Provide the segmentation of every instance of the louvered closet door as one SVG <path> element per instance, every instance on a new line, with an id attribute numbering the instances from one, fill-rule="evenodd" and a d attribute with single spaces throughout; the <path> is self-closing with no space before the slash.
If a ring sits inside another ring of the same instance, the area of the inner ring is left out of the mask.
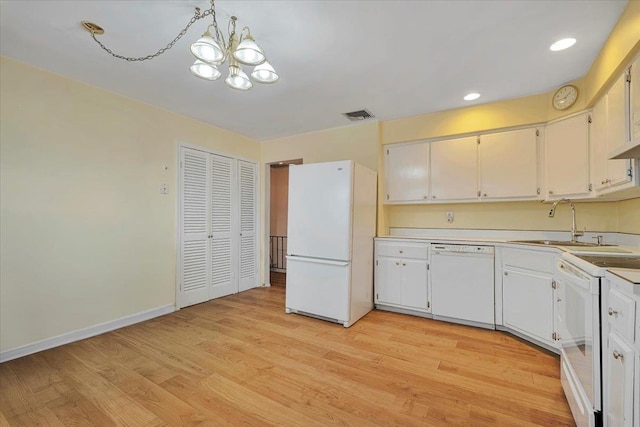
<path id="1" fill-rule="evenodd" d="M 181 251 L 179 271 L 180 283 L 180 297 L 179 306 L 183 307 L 207 301 L 210 293 L 209 248 L 210 241 L 208 237 L 209 221 L 208 212 L 210 189 L 209 177 L 210 173 L 210 165 L 209 154 L 184 148 L 181 151 L 181 221 Z"/>
<path id="2" fill-rule="evenodd" d="M 254 163 L 238 160 L 240 211 L 240 222 L 239 226 L 240 230 L 239 271 L 240 275 L 239 286 L 240 291 L 248 290 L 257 286 L 257 217 L 256 212 L 257 208 L 256 197 L 256 166 Z"/>
<path id="3" fill-rule="evenodd" d="M 237 269 L 236 257 L 237 251 L 237 239 L 233 238 L 234 234 L 233 229 L 234 207 L 236 203 L 233 190 L 233 181 L 235 160 L 227 157 L 215 155 L 211 155 L 211 229 L 212 233 L 211 244 L 211 291 L 210 295 L 212 299 L 238 292 L 238 283 L 234 273 Z"/>

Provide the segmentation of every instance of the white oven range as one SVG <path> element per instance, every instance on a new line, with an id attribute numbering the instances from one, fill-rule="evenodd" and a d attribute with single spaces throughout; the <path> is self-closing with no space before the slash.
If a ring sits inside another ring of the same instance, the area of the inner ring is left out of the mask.
<path id="1" fill-rule="evenodd" d="M 635 266 L 640 262 L 640 256 L 624 254 L 579 254 L 563 253 L 557 264 L 556 273 L 558 321 L 559 338 L 561 346 L 561 382 L 575 421 L 578 427 L 598 427 L 603 425 L 602 384 L 602 336 L 606 336 L 602 330 L 602 325 L 606 325 L 607 314 L 603 308 L 601 295 L 606 294 L 602 287 L 603 278 L 607 268 Z"/>

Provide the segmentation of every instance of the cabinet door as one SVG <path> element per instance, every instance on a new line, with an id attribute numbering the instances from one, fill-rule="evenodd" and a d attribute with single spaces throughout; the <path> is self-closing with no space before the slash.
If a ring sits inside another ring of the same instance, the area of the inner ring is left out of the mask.
<path id="1" fill-rule="evenodd" d="M 375 290 L 375 302 L 381 304 L 389 304 L 410 309 L 419 309 L 425 312 L 429 306 L 428 301 L 428 292 L 427 261 L 423 260 L 400 258 L 378 257 L 376 267 Z"/>
<path id="2" fill-rule="evenodd" d="M 623 74 L 616 82 L 607 94 L 607 146 L 605 155 L 605 159 L 607 159 L 610 152 L 625 144 L 628 140 L 628 133 L 626 111 L 626 93 L 627 87 L 626 74 Z M 618 159 L 616 160 L 604 160 L 607 162 L 607 179 L 610 186 L 620 185 L 629 182 L 627 171 L 630 167 L 630 161 L 626 159 Z"/>
<path id="3" fill-rule="evenodd" d="M 385 146 L 385 174 L 386 202 L 423 202 L 427 200 L 428 196 L 428 184 L 429 145 L 426 143 L 416 143 L 418 144 L 391 146 Z"/>
<path id="4" fill-rule="evenodd" d="M 468 137 L 431 143 L 431 161 L 430 166 L 431 172 L 432 200 L 457 200 L 474 199 L 478 198 L 477 177 L 477 137 Z"/>
<path id="5" fill-rule="evenodd" d="M 634 62 L 631 67 L 630 97 L 630 105 L 631 139 L 636 140 L 640 138 L 640 56 Z"/>
<path id="6" fill-rule="evenodd" d="M 425 311 L 428 307 L 428 289 L 427 266 L 427 262 L 423 260 L 406 259 L 402 259 L 400 264 L 402 277 L 402 305 L 412 308 L 418 308 Z"/>
<path id="7" fill-rule="evenodd" d="M 387 303 L 395 305 L 402 305 L 402 276 L 400 266 L 400 260 L 395 258 L 382 257 L 378 257 L 376 264 L 375 289 L 375 302 L 383 304 Z"/>
<path id="8" fill-rule="evenodd" d="M 589 194 L 589 137 L 588 114 L 581 114 L 570 118 L 547 125 L 545 142 L 546 186 L 548 198 L 553 199 L 568 196 L 585 196 Z"/>
<path id="9" fill-rule="evenodd" d="M 592 114 L 592 120 L 590 126 L 590 145 L 591 171 L 592 180 L 595 190 L 602 190 L 608 186 L 607 153 L 607 109 L 608 95 L 605 94 L 597 104 L 593 107 Z"/>
<path id="10" fill-rule="evenodd" d="M 479 152 L 480 180 L 480 190 L 482 198 L 521 198 L 536 197 L 538 190 L 537 167 L 537 130 L 532 128 L 480 136 Z"/>
<path id="11" fill-rule="evenodd" d="M 605 381 L 604 413 L 606 418 L 606 426 L 632 427 L 633 423 L 633 404 L 634 352 L 631 347 L 624 342 L 616 333 L 610 333 L 608 339 L 608 344 L 606 354 L 604 355 L 607 375 Z"/>
<path id="12" fill-rule="evenodd" d="M 552 279 L 546 277 L 505 268 L 503 272 L 503 320 L 505 326 L 510 327 L 535 339 L 555 346 L 552 335 L 554 320 Z"/>

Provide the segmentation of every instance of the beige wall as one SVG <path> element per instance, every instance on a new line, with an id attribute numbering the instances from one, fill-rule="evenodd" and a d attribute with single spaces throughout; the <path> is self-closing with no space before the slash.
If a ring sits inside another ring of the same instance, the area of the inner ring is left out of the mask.
<path id="1" fill-rule="evenodd" d="M 176 159 L 178 142 L 193 144 L 259 161 L 260 151 L 259 143 L 226 131 L 22 64 L 3 57 L 0 63 L 0 232 L 2 236 L 0 251 L 0 349 L 5 350 L 145 310 L 174 303 L 176 275 Z M 160 195 L 160 183 L 168 183 L 169 195 Z"/>
<path id="2" fill-rule="evenodd" d="M 564 205 L 558 206 L 554 219 L 547 216 L 551 205 L 533 201 L 535 202 L 507 202 L 464 204 L 446 204 L 432 205 L 426 209 L 419 205 L 406 205 L 395 207 L 389 210 L 389 227 L 445 228 L 500 229 L 531 230 L 569 230 L 571 226 L 571 216 L 569 207 Z M 585 228 L 589 231 L 612 232 L 618 231 L 618 206 L 616 202 L 600 203 L 576 203 L 577 228 L 581 229 Z M 446 211 L 454 211 L 454 222 L 450 224 L 446 221 Z"/>
<path id="3" fill-rule="evenodd" d="M 289 167 L 271 167 L 270 172 L 271 179 L 270 186 L 270 236 L 287 236 L 288 203 L 288 187 Z"/>
<path id="4" fill-rule="evenodd" d="M 373 170 L 377 170 L 378 154 L 377 150 L 378 140 L 378 127 L 376 122 L 367 122 L 369 123 L 358 124 L 274 140 L 263 143 L 262 148 L 262 162 L 267 163 L 296 159 L 302 159 L 304 163 L 313 163 L 344 160 L 353 160 Z"/>
<path id="5" fill-rule="evenodd" d="M 618 230 L 619 232 L 640 234 L 640 198 L 630 199 L 632 200 L 623 201 L 618 203 L 619 209 Z"/>

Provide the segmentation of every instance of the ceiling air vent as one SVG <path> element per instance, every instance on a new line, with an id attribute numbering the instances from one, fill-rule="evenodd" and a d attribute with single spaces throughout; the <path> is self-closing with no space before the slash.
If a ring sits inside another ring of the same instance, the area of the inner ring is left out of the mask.
<path id="1" fill-rule="evenodd" d="M 343 117 L 344 116 L 351 121 L 357 121 L 369 119 L 375 117 L 370 112 L 365 109 L 361 109 L 363 110 L 351 111 L 353 112 L 342 113 Z"/>

